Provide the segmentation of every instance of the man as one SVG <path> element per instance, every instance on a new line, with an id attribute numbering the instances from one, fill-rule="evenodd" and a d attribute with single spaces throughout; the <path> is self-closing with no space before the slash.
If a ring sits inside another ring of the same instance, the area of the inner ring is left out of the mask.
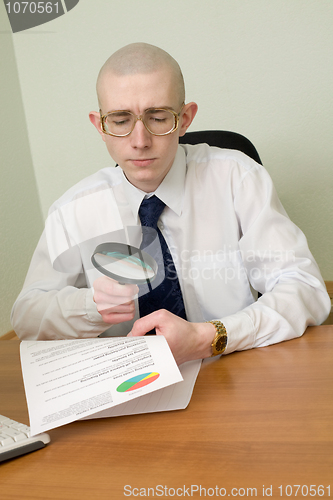
<path id="1" fill-rule="evenodd" d="M 165 336 L 178 364 L 193 359 L 271 344 L 302 335 L 308 325 L 320 324 L 329 314 L 330 303 L 322 278 L 301 231 L 287 218 L 265 169 L 240 152 L 211 148 L 206 145 L 179 146 L 179 137 L 185 134 L 197 111 L 196 103 L 186 103 L 182 73 L 177 63 L 169 54 L 154 46 L 140 43 L 127 46 L 113 54 L 103 66 L 98 77 L 97 88 L 100 111 L 90 112 L 90 119 L 100 134 L 112 158 L 119 166 L 101 170 L 72 188 L 51 207 L 44 234 L 37 247 L 22 291 L 13 307 L 12 320 L 15 331 L 23 339 L 87 338 L 102 335 L 144 335 L 154 329 L 157 335 Z M 90 258 L 97 243 L 127 238 L 131 228 L 139 228 L 145 224 L 141 209 L 149 200 L 162 204 L 158 221 L 145 225 L 155 227 L 162 250 L 166 271 L 165 280 L 155 287 L 158 299 L 149 293 L 138 296 L 139 288 L 132 284 L 123 285 L 92 268 Z M 263 294 L 256 302 L 254 289 Z M 173 271 L 173 278 L 169 279 L 167 267 Z M 173 308 L 172 297 L 177 301 L 177 310 Z"/>

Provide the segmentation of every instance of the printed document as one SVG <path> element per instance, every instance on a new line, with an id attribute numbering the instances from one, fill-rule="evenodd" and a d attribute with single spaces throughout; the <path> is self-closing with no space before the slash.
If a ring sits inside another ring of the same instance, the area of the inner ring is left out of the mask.
<path id="1" fill-rule="evenodd" d="M 144 337 L 113 337 L 75 340 L 37 341 L 22 341 L 20 348 L 22 371 L 29 413 L 32 436 L 86 417 L 93 418 L 156 411 L 170 410 L 184 408 L 188 405 L 196 378 L 200 368 L 201 360 L 187 363 L 178 368 L 164 336 L 146 336 Z M 186 375 L 185 384 L 181 371 Z"/>

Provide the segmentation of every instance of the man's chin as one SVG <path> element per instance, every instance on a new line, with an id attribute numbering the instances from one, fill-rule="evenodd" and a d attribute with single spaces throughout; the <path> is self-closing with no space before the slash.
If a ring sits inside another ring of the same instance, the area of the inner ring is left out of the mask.
<path id="1" fill-rule="evenodd" d="M 128 181 L 133 185 L 139 189 L 146 192 L 151 192 L 155 191 L 160 183 L 160 180 L 156 178 L 156 176 L 151 173 L 145 172 L 141 172 L 134 176 L 124 172 L 125 175 Z"/>

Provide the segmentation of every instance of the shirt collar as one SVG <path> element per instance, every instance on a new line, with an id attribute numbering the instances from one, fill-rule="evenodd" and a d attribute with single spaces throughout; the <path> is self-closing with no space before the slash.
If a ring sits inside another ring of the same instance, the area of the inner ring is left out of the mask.
<path id="1" fill-rule="evenodd" d="M 132 185 L 127 179 L 123 171 L 122 170 L 123 180 L 124 192 L 133 214 L 135 218 L 137 218 L 140 205 L 145 197 L 154 194 L 159 198 L 180 217 L 182 211 L 186 168 L 186 157 L 184 149 L 180 146 L 179 146 L 173 163 L 169 171 L 164 179 L 154 193 L 150 193 L 148 194 Z"/>

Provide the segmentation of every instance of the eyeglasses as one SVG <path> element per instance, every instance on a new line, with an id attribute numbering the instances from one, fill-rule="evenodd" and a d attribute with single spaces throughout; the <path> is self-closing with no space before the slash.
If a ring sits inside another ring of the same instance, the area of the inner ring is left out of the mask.
<path id="1" fill-rule="evenodd" d="M 100 112 L 101 125 L 104 133 L 116 137 L 124 137 L 129 135 L 133 130 L 137 121 L 141 120 L 148 132 L 152 134 L 152 135 L 161 136 L 170 134 L 177 130 L 179 122 L 179 117 L 184 106 L 184 102 L 179 112 L 178 113 L 171 109 L 163 108 L 147 108 L 142 115 L 136 115 L 129 111 L 118 110 L 102 115 L 101 109 Z"/>

